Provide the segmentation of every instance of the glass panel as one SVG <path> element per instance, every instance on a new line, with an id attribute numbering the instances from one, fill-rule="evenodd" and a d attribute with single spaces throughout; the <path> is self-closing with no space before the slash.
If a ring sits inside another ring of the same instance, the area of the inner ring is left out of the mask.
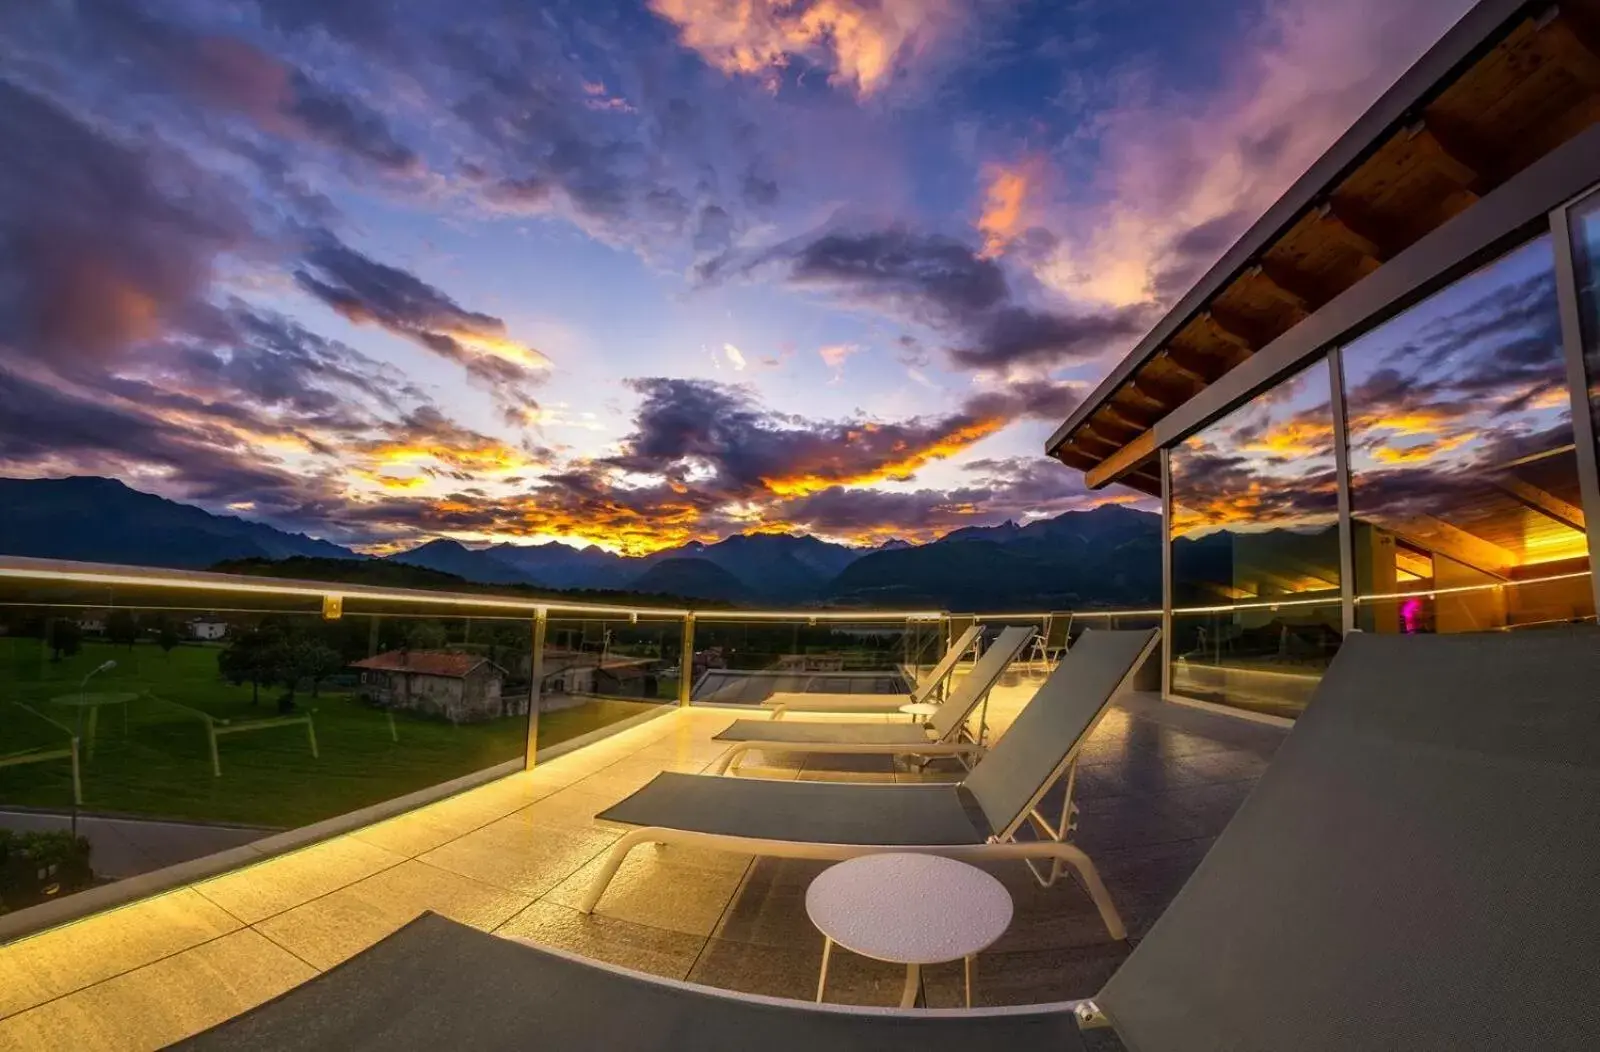
<path id="1" fill-rule="evenodd" d="M 1594 610 L 1587 580 L 1587 548 L 1555 289 L 1553 253 L 1548 235 L 1522 246 L 1431 297 L 1343 349 L 1349 437 L 1358 623 L 1364 630 L 1386 632 L 1453 632 L 1521 627 L 1593 618 Z"/>
<path id="2" fill-rule="evenodd" d="M 539 751 L 676 702 L 682 627 L 679 621 L 619 618 L 582 618 L 550 616 L 547 625 L 540 693 Z M 525 710 L 530 661 L 526 643 L 516 655 L 520 696 Z"/>
<path id="3" fill-rule="evenodd" d="M 1329 373 L 1326 361 L 1320 361 L 1175 448 L 1171 455 L 1173 615 L 1173 691 L 1182 695 L 1278 713 L 1297 713 L 1340 643 L 1338 505 Z"/>
<path id="4" fill-rule="evenodd" d="M 1585 373 L 1587 378 L 1588 398 L 1596 443 L 1600 445 L 1600 194 L 1594 194 L 1570 211 L 1575 274 L 1578 288 L 1583 340 Z"/>
<path id="5" fill-rule="evenodd" d="M 758 705 L 775 693 L 841 693 L 892 694 L 910 692 L 920 670 L 936 664 L 943 652 L 945 626 L 937 620 L 917 621 L 774 619 L 736 620 L 705 617 L 697 619 L 691 700 L 704 703 Z"/>

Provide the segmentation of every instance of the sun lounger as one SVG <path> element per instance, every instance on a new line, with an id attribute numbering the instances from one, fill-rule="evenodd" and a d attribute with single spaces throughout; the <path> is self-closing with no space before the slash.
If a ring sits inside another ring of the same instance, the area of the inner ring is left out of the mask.
<path id="1" fill-rule="evenodd" d="M 306 985 L 179 1046 L 193 1052 L 251 1052 L 258 1049 L 564 1049 L 960 1052 L 989 1048 L 1065 1052 L 1117 1046 L 1079 1031 L 1110 1023 L 1125 1046 L 1143 1052 L 1322 1052 L 1480 1049 L 1576 1052 L 1600 1047 L 1600 910 L 1600 632 L 1590 629 L 1467 636 L 1407 637 L 1352 634 L 1269 770 L 1181 892 L 1096 999 L 1000 1009 L 917 1010 L 831 1006 L 739 994 L 646 975 L 491 936 L 430 914 Z"/>
<path id="2" fill-rule="evenodd" d="M 983 753 L 982 735 L 964 734 L 968 719 L 1033 635 L 1031 628 L 1007 628 L 927 721 L 884 723 L 848 722 L 810 722 L 740 719 L 713 738 L 736 743 L 712 767 L 710 773 L 736 772 L 740 761 L 750 750 L 772 753 L 815 752 L 839 754 L 881 754 L 912 753 L 925 757 L 953 755 L 965 758 Z"/>
<path id="3" fill-rule="evenodd" d="M 1034 869 L 1042 884 L 1054 884 L 1067 866 L 1078 873 L 1114 938 L 1123 938 L 1124 927 L 1089 858 L 1067 841 L 1070 780 L 1061 818 L 1054 825 L 1036 810 L 1041 798 L 1074 766 L 1078 749 L 1103 716 L 1111 699 L 1129 684 L 1157 641 L 1156 630 L 1087 632 L 1001 738 L 958 784 L 899 785 L 743 779 L 666 772 L 600 815 L 601 819 L 642 827 L 620 838 L 595 876 L 580 908 L 590 913 L 629 851 L 643 843 L 680 844 L 777 857 L 841 859 L 888 850 L 916 850 L 975 860 L 1020 860 L 1049 863 L 1044 873 Z M 1022 827 L 1031 826 L 1038 839 L 1016 839 Z"/>
<path id="4" fill-rule="evenodd" d="M 772 719 L 779 720 L 789 711 L 851 713 L 896 712 L 901 705 L 925 702 L 934 696 L 962 658 L 980 639 L 983 630 L 981 625 L 972 625 L 951 645 L 938 663 L 909 693 L 877 694 L 783 692 L 775 693 L 762 702 L 763 706 L 772 710 Z"/>

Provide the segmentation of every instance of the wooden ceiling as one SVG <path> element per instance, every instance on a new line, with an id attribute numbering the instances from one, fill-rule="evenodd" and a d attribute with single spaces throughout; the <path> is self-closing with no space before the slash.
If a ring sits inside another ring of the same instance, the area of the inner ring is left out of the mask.
<path id="1" fill-rule="evenodd" d="M 1437 84 L 1428 99 L 1379 139 L 1359 163 L 1345 171 L 1162 343 L 1147 350 L 1144 360 L 1067 433 L 1051 453 L 1068 466 L 1084 470 L 1092 487 L 1115 479 L 1151 494 L 1161 491 L 1152 425 L 1389 259 L 1472 204 L 1481 196 L 1600 119 L 1600 0 L 1566 0 L 1520 19 L 1495 46 L 1455 76 Z M 1126 448 L 1140 463 L 1122 475 L 1103 462 Z"/>

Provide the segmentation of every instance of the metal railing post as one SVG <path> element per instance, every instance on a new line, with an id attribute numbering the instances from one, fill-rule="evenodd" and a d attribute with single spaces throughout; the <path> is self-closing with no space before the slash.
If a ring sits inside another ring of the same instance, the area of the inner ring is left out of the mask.
<path id="1" fill-rule="evenodd" d="M 545 642 L 547 633 L 548 612 L 542 607 L 536 612 L 531 634 L 530 686 L 524 770 L 534 769 L 538 748 L 538 732 L 541 689 L 543 674 Z"/>
<path id="2" fill-rule="evenodd" d="M 695 642 L 695 616 L 690 613 L 685 615 L 683 624 L 680 660 L 680 674 L 678 688 L 678 706 L 683 707 L 689 706 L 693 682 L 693 662 Z"/>

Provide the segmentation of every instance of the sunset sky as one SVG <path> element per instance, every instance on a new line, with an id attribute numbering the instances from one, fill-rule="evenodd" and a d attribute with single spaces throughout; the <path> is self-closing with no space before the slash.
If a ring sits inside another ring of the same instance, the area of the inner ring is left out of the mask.
<path id="1" fill-rule="evenodd" d="M 1468 6 L 1468 0 L 553 0 L 33 0 L 0 10 L 0 475 L 106 474 L 148 491 L 377 551 L 431 539 L 591 542 L 632 553 L 754 529 L 793 529 L 851 542 L 930 538 L 955 527 L 1031 518 L 1137 495 L 1085 491 L 1079 474 L 1041 456 L 1047 434 L 1176 297 Z"/>

